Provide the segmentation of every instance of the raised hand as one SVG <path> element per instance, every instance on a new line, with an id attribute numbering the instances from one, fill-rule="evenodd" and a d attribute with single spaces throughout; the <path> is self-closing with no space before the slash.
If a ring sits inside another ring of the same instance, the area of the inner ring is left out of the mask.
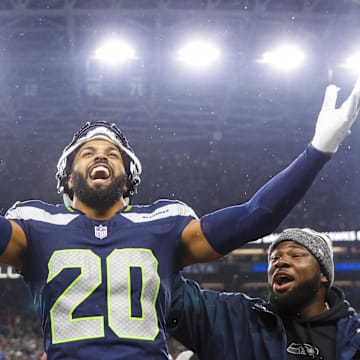
<path id="1" fill-rule="evenodd" d="M 329 153 L 334 153 L 336 152 L 346 136 L 350 134 L 351 127 L 358 115 L 360 107 L 360 76 L 356 82 L 351 94 L 344 102 L 341 107 L 336 109 L 337 94 L 340 89 L 334 85 L 329 85 L 326 90 L 324 99 L 321 110 L 318 117 L 314 136 L 312 140 L 312 144 L 318 151 Z"/>

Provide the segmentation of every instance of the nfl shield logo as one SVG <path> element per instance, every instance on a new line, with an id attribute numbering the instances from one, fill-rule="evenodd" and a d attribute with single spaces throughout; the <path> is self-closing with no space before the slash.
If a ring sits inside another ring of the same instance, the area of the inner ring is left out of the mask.
<path id="1" fill-rule="evenodd" d="M 95 237 L 96 237 L 100 239 L 106 238 L 108 234 L 107 231 L 107 226 L 99 225 L 100 226 L 95 226 Z"/>

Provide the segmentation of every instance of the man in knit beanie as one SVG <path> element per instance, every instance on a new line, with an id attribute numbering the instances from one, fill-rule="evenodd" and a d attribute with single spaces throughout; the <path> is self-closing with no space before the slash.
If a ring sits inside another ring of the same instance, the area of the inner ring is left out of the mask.
<path id="1" fill-rule="evenodd" d="M 195 281 L 178 277 L 174 285 L 172 295 L 172 309 L 169 319 L 168 332 L 175 338 L 197 354 L 200 360 L 232 359 L 237 360 L 305 360 L 309 359 L 338 360 L 360 360 L 360 317 L 345 298 L 344 293 L 334 285 L 334 268 L 332 244 L 328 236 L 307 228 L 291 228 L 283 231 L 269 247 L 267 275 L 269 294 L 268 299 L 252 298 L 241 292 L 231 293 L 202 289 Z"/>
<path id="2" fill-rule="evenodd" d="M 328 289 L 332 286 L 334 279 L 334 268 L 332 244 L 330 239 L 327 235 L 320 233 L 308 228 L 290 228 L 283 231 L 277 239 L 271 243 L 268 252 L 268 272 L 269 294 L 270 303 L 278 313 L 291 313 L 295 309 L 298 314 L 303 308 L 304 314 L 311 313 L 318 307 L 319 312 L 322 308 L 327 308 L 330 306 L 326 300 Z"/>
<path id="3" fill-rule="evenodd" d="M 315 231 L 309 228 L 290 228 L 283 231 L 277 239 L 270 244 L 268 252 L 270 261 L 270 255 L 280 242 L 284 241 L 289 240 L 293 241 L 304 247 L 316 258 L 319 263 L 322 270 L 326 276 L 328 280 L 328 284 L 330 287 L 333 283 L 334 277 L 334 269 L 333 254 L 332 243 L 330 239 L 327 235 Z"/>

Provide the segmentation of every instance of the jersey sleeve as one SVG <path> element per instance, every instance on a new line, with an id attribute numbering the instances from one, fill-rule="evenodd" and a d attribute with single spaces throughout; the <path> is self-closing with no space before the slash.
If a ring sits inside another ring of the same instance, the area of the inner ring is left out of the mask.
<path id="1" fill-rule="evenodd" d="M 181 219 L 179 224 L 180 228 L 180 232 L 182 232 L 182 231 L 191 220 L 195 219 L 199 219 L 198 217 L 192 208 L 186 204 L 180 201 L 177 201 L 178 207 L 178 213 Z"/>
<path id="2" fill-rule="evenodd" d="M 7 211 L 5 214 L 6 219 L 15 221 L 23 230 L 24 231 L 27 238 L 29 237 L 29 226 L 27 221 L 25 220 L 26 216 L 23 210 L 23 205 L 24 203 L 17 201 L 19 202 L 14 203 Z"/>
<path id="3" fill-rule="evenodd" d="M 170 226 L 166 229 L 173 234 L 181 234 L 183 230 L 190 221 L 194 219 L 198 219 L 198 217 L 192 208 L 183 202 L 178 200 L 174 200 L 160 199 L 154 203 L 149 209 L 148 212 L 140 214 L 134 213 L 122 214 L 130 220 L 135 221 L 150 221 L 150 220 L 154 222 L 163 220 L 168 221 Z"/>

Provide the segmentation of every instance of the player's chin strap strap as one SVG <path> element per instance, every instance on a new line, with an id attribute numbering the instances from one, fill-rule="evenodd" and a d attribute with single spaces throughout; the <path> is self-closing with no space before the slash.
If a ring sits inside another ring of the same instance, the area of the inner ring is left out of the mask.
<path id="1" fill-rule="evenodd" d="M 73 207 L 73 203 L 69 195 L 65 193 L 64 192 L 62 196 L 63 198 L 63 202 L 66 207 Z"/>

